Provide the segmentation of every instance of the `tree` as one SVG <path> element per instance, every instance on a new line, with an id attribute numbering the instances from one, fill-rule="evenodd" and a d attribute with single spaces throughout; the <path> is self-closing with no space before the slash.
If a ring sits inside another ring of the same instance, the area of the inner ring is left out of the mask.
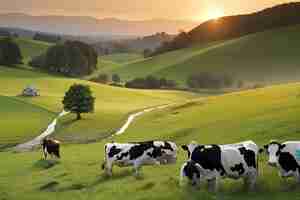
<path id="1" fill-rule="evenodd" d="M 36 67 L 36 66 L 41 67 L 49 72 L 60 73 L 67 76 L 77 77 L 91 74 L 97 67 L 98 57 L 96 52 L 90 45 L 77 41 L 68 41 L 63 44 L 58 44 L 51 47 L 47 50 L 48 51 L 39 57 L 40 58 L 35 58 L 30 62 L 31 66 Z"/>
<path id="2" fill-rule="evenodd" d="M 113 74 L 112 77 L 112 81 L 116 83 L 120 83 L 121 81 L 121 79 L 119 75 L 117 74 Z"/>
<path id="3" fill-rule="evenodd" d="M 6 65 L 10 65 L 21 64 L 22 62 L 22 56 L 21 51 L 18 45 L 14 40 L 9 37 L 5 38 L 0 40 L 0 64 Z"/>
<path id="4" fill-rule="evenodd" d="M 94 111 L 94 105 L 95 99 L 92 95 L 92 92 L 89 87 L 90 86 L 78 84 L 73 84 L 70 88 L 66 93 L 62 103 L 63 103 L 65 111 L 66 110 L 76 114 L 77 116 L 77 120 L 81 120 L 81 114 L 84 113 L 90 113 Z"/>

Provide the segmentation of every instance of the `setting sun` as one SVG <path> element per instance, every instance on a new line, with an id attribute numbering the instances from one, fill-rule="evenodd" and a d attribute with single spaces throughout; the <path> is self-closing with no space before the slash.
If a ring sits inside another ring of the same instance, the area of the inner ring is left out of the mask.
<path id="1" fill-rule="evenodd" d="M 210 9 L 212 10 L 208 11 L 207 19 L 214 19 L 216 20 L 221 17 L 224 16 L 224 11 L 220 9 L 214 8 L 216 9 Z"/>

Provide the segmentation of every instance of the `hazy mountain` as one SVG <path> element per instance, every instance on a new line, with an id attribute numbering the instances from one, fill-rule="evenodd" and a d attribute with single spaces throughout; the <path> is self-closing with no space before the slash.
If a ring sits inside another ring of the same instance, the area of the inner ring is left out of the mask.
<path id="1" fill-rule="evenodd" d="M 0 14 L 0 26 L 9 27 L 16 27 L 38 31 L 51 33 L 73 35 L 148 35 L 153 34 L 157 32 L 176 33 L 181 29 L 185 30 L 189 30 L 195 27 L 198 23 L 191 21 L 177 20 L 173 20 L 157 19 L 151 20 L 137 21 L 121 20 L 113 18 L 97 19 L 92 17 L 70 16 L 33 16 L 25 14 L 19 13 L 10 13 L 8 14 Z"/>

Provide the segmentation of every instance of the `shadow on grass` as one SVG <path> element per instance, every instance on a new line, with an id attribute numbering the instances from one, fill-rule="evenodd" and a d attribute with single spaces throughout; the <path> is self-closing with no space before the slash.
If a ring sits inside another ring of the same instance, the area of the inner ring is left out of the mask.
<path id="1" fill-rule="evenodd" d="M 59 162 L 61 161 L 55 160 L 45 160 L 41 159 L 34 163 L 33 167 L 36 169 L 45 170 L 49 169 L 61 163 Z"/>
<path id="2" fill-rule="evenodd" d="M 113 174 L 111 177 L 106 175 L 106 174 L 103 173 L 95 182 L 91 183 L 92 188 L 93 187 L 103 183 L 110 182 L 125 178 L 131 176 L 133 176 L 133 172 L 129 170 L 124 170 L 118 173 Z"/>
<path id="3" fill-rule="evenodd" d="M 39 190 L 44 191 L 54 192 L 56 191 L 56 187 L 60 184 L 56 181 L 52 181 L 44 185 L 42 185 L 39 189 Z"/>

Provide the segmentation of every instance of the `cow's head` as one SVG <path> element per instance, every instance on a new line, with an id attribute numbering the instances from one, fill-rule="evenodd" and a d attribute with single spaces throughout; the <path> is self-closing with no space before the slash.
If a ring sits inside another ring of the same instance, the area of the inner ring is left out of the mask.
<path id="1" fill-rule="evenodd" d="M 200 145 L 195 142 L 193 140 L 190 144 L 184 145 L 181 146 L 182 149 L 187 152 L 188 156 L 189 159 L 191 155 L 195 148 L 199 146 Z"/>
<path id="2" fill-rule="evenodd" d="M 268 144 L 264 145 L 264 149 L 268 156 L 268 164 L 271 166 L 277 166 L 278 162 L 278 160 L 281 150 L 286 146 L 275 141 L 272 141 Z"/>
<path id="3" fill-rule="evenodd" d="M 160 159 L 160 163 L 163 164 L 172 164 L 176 163 L 177 159 L 177 147 L 175 143 L 171 142 L 161 142 L 161 145 L 160 142 L 155 142 L 155 145 L 157 145 L 161 147 L 162 151 L 162 155 Z"/>
<path id="4" fill-rule="evenodd" d="M 201 169 L 200 165 L 193 161 L 187 161 L 182 165 L 180 173 L 180 185 L 183 185 L 183 181 L 184 177 L 187 177 L 189 181 L 190 181 L 193 186 L 195 186 L 199 185 L 201 179 L 201 172 L 200 174 Z"/>

